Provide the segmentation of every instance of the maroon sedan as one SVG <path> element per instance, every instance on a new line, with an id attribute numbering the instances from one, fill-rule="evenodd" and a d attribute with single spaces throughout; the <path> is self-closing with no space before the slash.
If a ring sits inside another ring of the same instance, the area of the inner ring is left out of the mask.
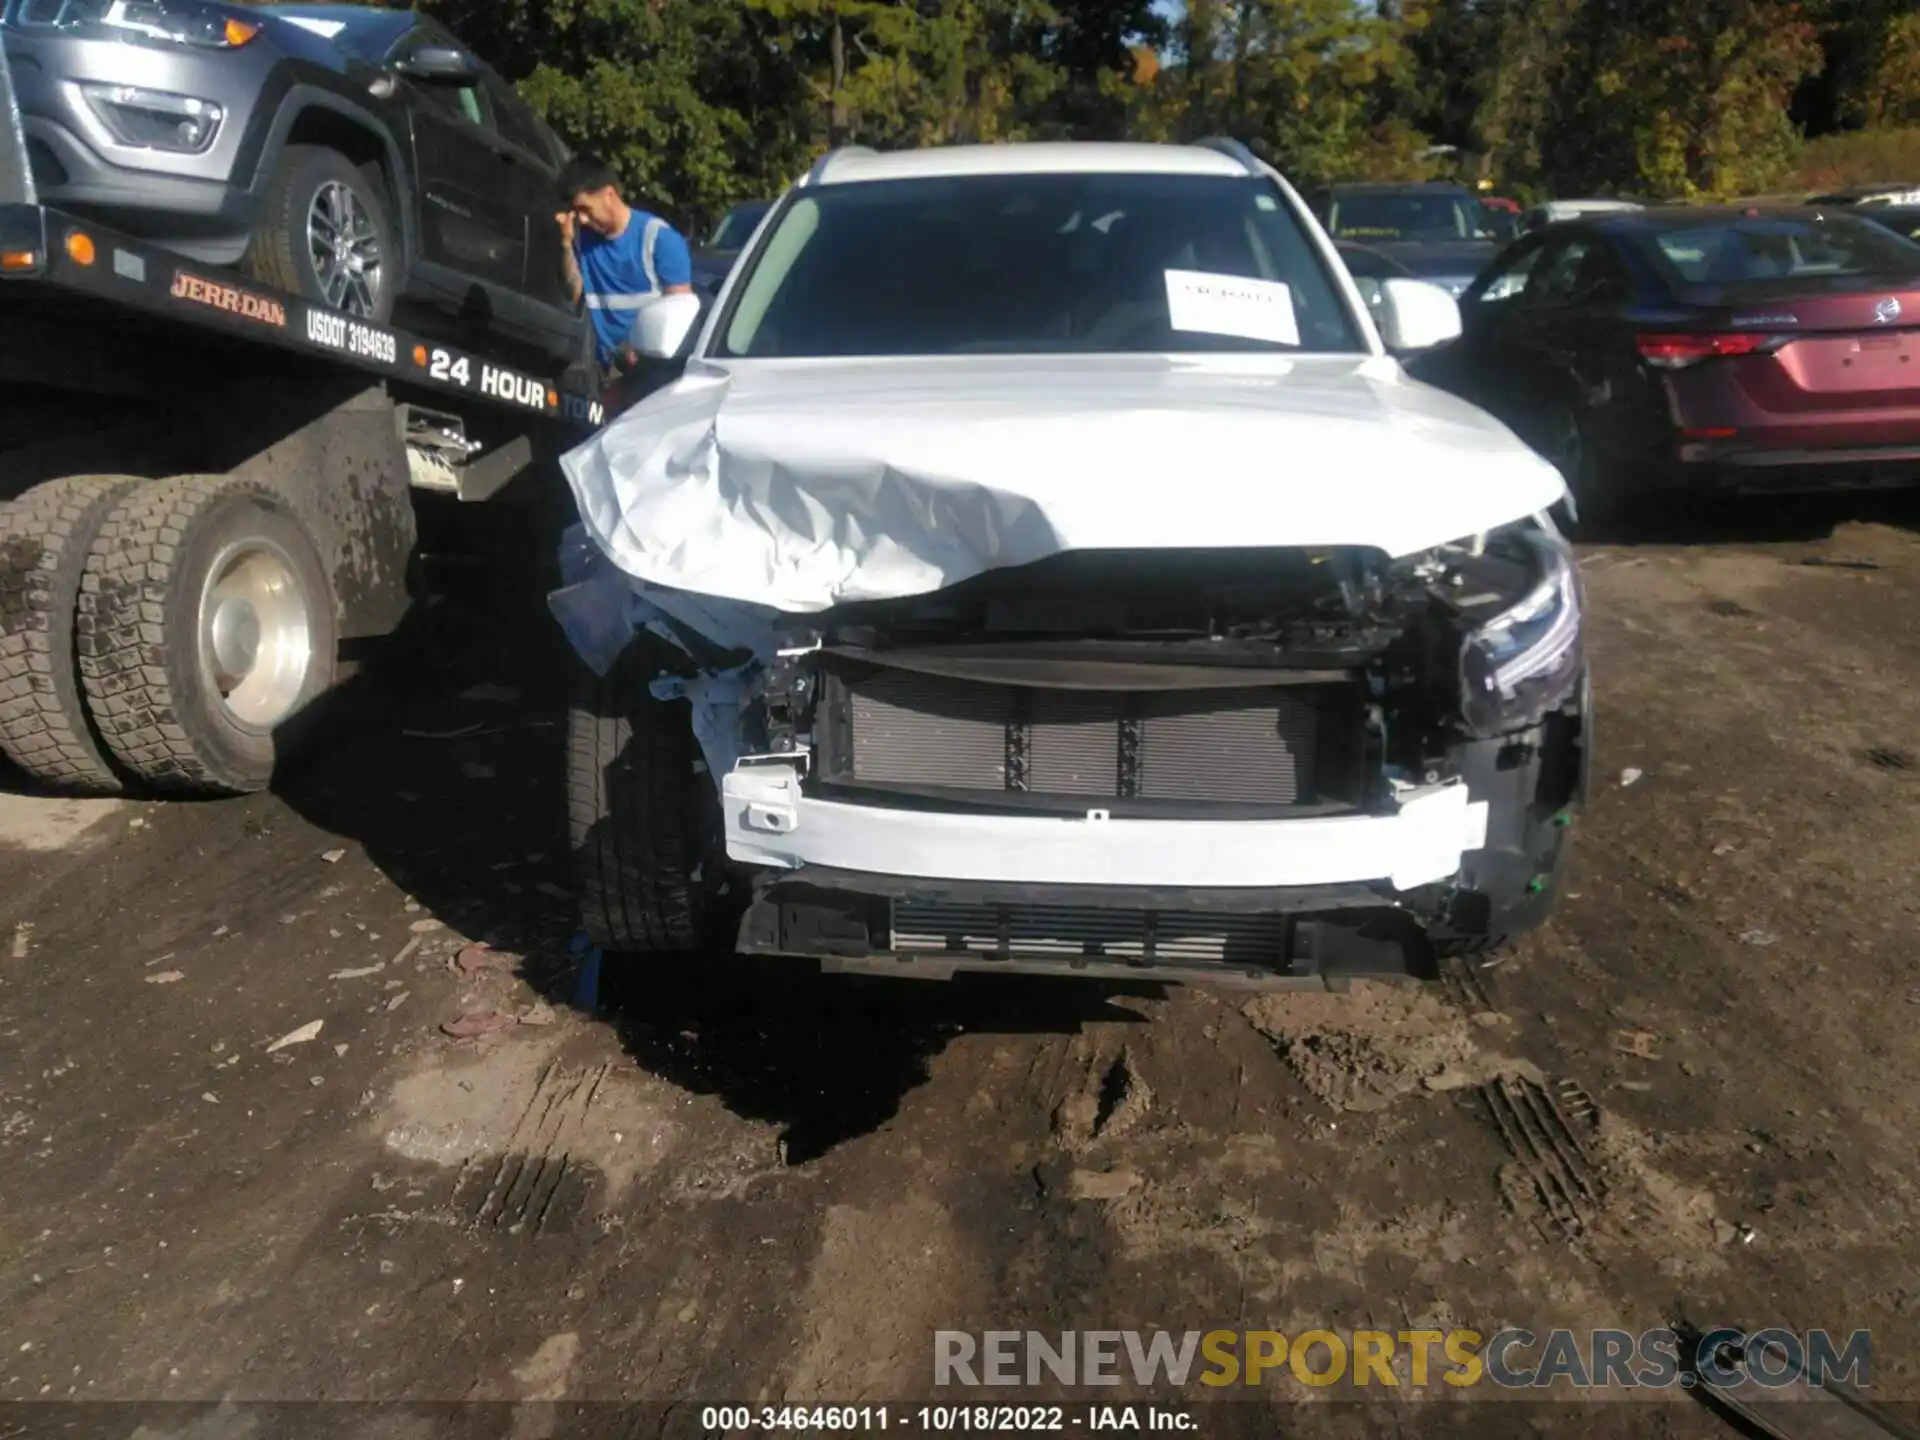
<path id="1" fill-rule="evenodd" d="M 1831 212 L 1687 209 L 1600 215 L 1524 238 L 1500 254 L 1462 298 L 1463 339 L 1430 362 L 1429 377 L 1492 409 L 1563 468 L 1586 519 L 1659 486 L 1778 492 L 1920 483 L 1920 246 L 1852 215 Z"/>

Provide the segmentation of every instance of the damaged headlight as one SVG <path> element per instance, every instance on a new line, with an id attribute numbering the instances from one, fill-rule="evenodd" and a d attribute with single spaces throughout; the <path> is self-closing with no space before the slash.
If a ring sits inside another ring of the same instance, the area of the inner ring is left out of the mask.
<path id="1" fill-rule="evenodd" d="M 1537 724 L 1546 713 L 1561 704 L 1576 683 L 1582 662 L 1579 574 L 1567 543 L 1547 531 L 1529 527 L 1507 532 L 1500 541 L 1528 564 L 1532 584 L 1517 601 L 1468 632 L 1461 650 L 1461 702 L 1463 721 L 1477 735 L 1488 738 Z"/>

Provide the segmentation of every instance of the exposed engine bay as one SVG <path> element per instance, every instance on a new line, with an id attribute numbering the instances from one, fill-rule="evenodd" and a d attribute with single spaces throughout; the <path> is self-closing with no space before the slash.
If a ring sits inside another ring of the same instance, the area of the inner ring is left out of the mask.
<path id="1" fill-rule="evenodd" d="M 638 586 L 635 618 L 662 641 L 655 697 L 689 700 L 718 805 L 710 886 L 744 875 L 751 899 L 738 933 L 742 949 L 838 958 L 840 969 L 901 965 L 1209 973 L 1264 978 L 1420 971 L 1440 949 L 1485 946 L 1544 917 L 1570 813 L 1585 792 L 1587 698 L 1577 575 L 1567 546 L 1542 523 L 1525 522 L 1397 560 L 1371 548 L 1070 552 L 916 596 L 786 616 Z"/>
<path id="2" fill-rule="evenodd" d="M 1098 800 L 1118 816 L 1209 812 L 1278 817 L 1372 810 L 1392 802 L 1396 789 L 1457 779 L 1459 743 L 1526 731 L 1568 700 L 1581 674 L 1577 579 L 1558 539 L 1528 524 L 1396 562 L 1372 550 L 1071 553 L 911 599 L 848 605 L 781 627 L 777 655 L 752 678 L 742 719 L 747 748 L 765 756 L 794 756 L 822 791 L 897 795 L 972 807 L 1075 812 Z"/>

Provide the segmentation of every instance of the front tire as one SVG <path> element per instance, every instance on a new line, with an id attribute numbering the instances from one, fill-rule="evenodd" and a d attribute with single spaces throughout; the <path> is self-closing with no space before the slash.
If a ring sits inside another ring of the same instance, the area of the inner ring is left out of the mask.
<path id="1" fill-rule="evenodd" d="M 1541 451 L 1560 472 L 1572 497 L 1575 515 L 1559 517 L 1573 521 L 1573 528 L 1589 534 L 1616 524 L 1621 517 L 1621 496 L 1617 476 L 1609 476 L 1603 460 L 1594 443 L 1591 424 L 1571 402 L 1558 402 L 1550 409 L 1545 421 Z"/>
<path id="2" fill-rule="evenodd" d="M 282 496 L 259 483 L 212 476 L 186 476 L 136 488 L 127 494 L 104 524 L 89 555 L 77 613 L 77 642 L 82 684 L 98 733 L 120 767 L 159 790 L 179 794 L 239 794 L 263 790 L 310 729 L 309 707 L 337 681 L 337 606 L 320 552 Z"/>
<path id="3" fill-rule="evenodd" d="M 658 643 L 643 636 L 627 648 L 605 679 L 581 668 L 570 713 L 568 769 L 569 818 L 582 923 L 590 939 L 608 951 L 681 954 L 706 948 L 718 940 L 723 859 L 719 805 L 693 732 L 689 703 L 654 699 L 648 686 L 660 667 Z"/>
<path id="4" fill-rule="evenodd" d="M 242 264 L 243 271 L 256 280 L 336 311 L 382 325 L 391 320 L 399 286 L 400 255 L 394 227 L 376 182 L 339 152 L 321 146 L 289 145 L 265 197 L 260 220 Z"/>

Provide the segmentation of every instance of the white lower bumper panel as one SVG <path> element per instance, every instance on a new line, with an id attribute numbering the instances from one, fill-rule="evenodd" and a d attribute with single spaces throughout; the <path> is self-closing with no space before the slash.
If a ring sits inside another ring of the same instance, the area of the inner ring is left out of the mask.
<path id="1" fill-rule="evenodd" d="M 758 764 L 740 767 L 725 775 L 723 795 L 728 856 L 739 862 L 791 869 L 806 865 L 895 876 L 967 881 L 1209 888 L 1288 887 L 1386 881 L 1400 891 L 1447 879 L 1459 871 L 1463 853 L 1485 845 L 1488 805 L 1470 800 L 1464 785 L 1454 784 L 1411 793 L 1393 815 L 1249 821 L 1107 819 L 1100 810 L 1077 819 L 896 810 L 808 798 L 801 793 L 798 774 L 791 766 Z"/>

